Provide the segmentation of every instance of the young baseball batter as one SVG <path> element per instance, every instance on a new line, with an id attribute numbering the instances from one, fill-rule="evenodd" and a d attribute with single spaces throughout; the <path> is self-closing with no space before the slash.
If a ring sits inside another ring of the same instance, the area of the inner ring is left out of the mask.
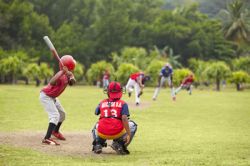
<path id="1" fill-rule="evenodd" d="M 132 121 L 127 119 L 130 115 L 127 103 L 121 99 L 123 90 L 119 82 L 112 82 L 108 85 L 107 92 L 108 98 L 101 101 L 97 107 L 95 111 L 95 115 L 100 115 L 99 121 L 94 127 L 92 131 L 94 141 L 93 142 L 93 147 L 92 151 L 98 154 L 102 152 L 102 148 L 107 146 L 106 140 L 113 140 L 111 147 L 119 154 L 129 154 L 127 147 L 132 140 L 135 134 L 137 129 L 137 125 Z"/>
<path id="2" fill-rule="evenodd" d="M 175 94 L 176 94 L 182 89 L 187 89 L 185 90 L 189 91 L 190 96 L 192 93 L 192 84 L 194 81 L 194 79 L 193 74 L 191 74 L 189 75 L 185 78 L 183 80 L 180 86 L 175 90 Z"/>
<path id="3" fill-rule="evenodd" d="M 163 85 L 166 80 L 168 81 L 168 84 L 171 89 L 171 95 L 173 100 L 177 99 L 176 98 L 174 89 L 173 84 L 173 71 L 172 66 L 168 63 L 161 69 L 158 79 L 158 84 L 156 88 L 153 96 L 153 100 L 157 100 L 156 99 L 160 91 L 160 89 Z"/>
<path id="4" fill-rule="evenodd" d="M 140 103 L 140 96 L 142 95 L 144 86 L 146 81 L 150 80 L 150 77 L 148 76 L 144 76 L 146 75 L 142 72 L 138 72 L 131 74 L 126 86 L 126 90 L 128 91 L 129 98 L 131 95 L 134 87 L 135 93 L 135 100 L 137 107 Z"/>
<path id="5" fill-rule="evenodd" d="M 60 145 L 55 140 L 51 139 L 51 135 L 53 134 L 56 138 L 61 140 L 65 140 L 65 138 L 59 131 L 61 125 L 65 119 L 65 112 L 62 106 L 57 97 L 64 91 L 68 84 L 69 85 L 73 85 L 75 82 L 74 76 L 72 72 L 70 72 L 74 70 L 76 63 L 72 56 L 68 55 L 64 55 L 61 59 L 63 66 L 59 65 L 61 70 L 54 75 L 47 86 L 42 89 L 40 93 L 40 100 L 45 109 L 45 110 L 48 114 L 49 119 L 49 123 L 46 135 L 42 141 L 43 144 L 52 145 Z"/>

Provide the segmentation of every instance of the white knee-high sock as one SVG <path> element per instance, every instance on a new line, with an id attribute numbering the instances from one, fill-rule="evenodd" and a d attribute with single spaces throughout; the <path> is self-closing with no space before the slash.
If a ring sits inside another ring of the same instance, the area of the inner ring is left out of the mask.
<path id="1" fill-rule="evenodd" d="M 176 94 L 183 88 L 181 86 L 179 87 L 175 90 L 175 94 Z"/>
<path id="2" fill-rule="evenodd" d="M 153 97 L 153 99 L 156 99 L 157 95 L 158 96 L 160 89 L 160 87 L 157 87 L 155 90 Z"/>
<path id="3" fill-rule="evenodd" d="M 172 97 L 175 97 L 175 92 L 174 88 L 171 88 L 171 93 Z"/>

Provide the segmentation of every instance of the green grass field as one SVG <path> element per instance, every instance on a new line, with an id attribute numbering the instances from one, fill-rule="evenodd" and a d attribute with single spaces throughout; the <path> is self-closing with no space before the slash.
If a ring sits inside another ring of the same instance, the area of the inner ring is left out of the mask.
<path id="1" fill-rule="evenodd" d="M 138 130 L 135 138 L 129 147 L 131 154 L 127 156 L 109 155 L 93 155 L 78 157 L 54 155 L 47 154 L 27 148 L 21 148 L 0 143 L 0 166 L 55 165 L 65 166 L 70 165 L 74 166 L 87 165 L 129 165 L 142 166 L 169 165 L 194 166 L 198 165 L 213 166 L 245 166 L 250 165 L 250 91 L 236 92 L 235 89 L 228 89 L 221 92 L 217 92 L 210 90 L 194 90 L 193 95 L 189 96 L 186 91 L 181 91 L 177 97 L 177 101 L 173 102 L 170 97 L 170 93 L 168 89 L 164 89 L 160 93 L 158 100 L 153 102 L 151 99 L 154 89 L 146 87 L 141 101 L 148 104 L 145 109 L 137 109 L 132 106 L 130 110 L 131 118 L 138 123 Z M 48 122 L 46 113 L 41 105 L 39 99 L 39 92 L 41 87 L 38 88 L 31 86 L 18 85 L 20 86 L 0 85 L 0 132 L 45 131 L 46 131 Z M 69 87 L 59 99 L 67 112 L 67 118 L 62 127 L 62 131 L 86 132 L 90 132 L 98 117 L 94 116 L 94 111 L 100 100 L 107 96 L 101 90 L 94 87 L 79 86 L 77 87 Z M 134 102 L 134 96 L 128 98 L 126 94 L 123 99 L 130 103 Z"/>

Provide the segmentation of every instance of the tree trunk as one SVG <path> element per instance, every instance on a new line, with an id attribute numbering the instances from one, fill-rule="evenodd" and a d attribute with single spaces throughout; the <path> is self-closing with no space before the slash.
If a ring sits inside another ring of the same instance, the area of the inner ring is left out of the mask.
<path id="1" fill-rule="evenodd" d="M 220 79 L 217 78 L 216 81 L 216 90 L 219 91 L 220 91 Z"/>
<path id="2" fill-rule="evenodd" d="M 240 91 L 241 89 L 240 84 L 238 83 L 236 83 L 236 87 L 237 91 Z"/>
<path id="3" fill-rule="evenodd" d="M 29 80 L 26 76 L 25 80 L 25 84 L 28 85 L 29 85 Z"/>
<path id="4" fill-rule="evenodd" d="M 35 79 L 36 81 L 36 86 L 38 87 L 39 86 L 41 81 L 37 78 Z"/>
<path id="5" fill-rule="evenodd" d="M 44 85 L 47 85 L 48 83 L 48 79 L 46 77 L 44 80 Z"/>
<path id="6" fill-rule="evenodd" d="M 13 72 L 12 77 L 12 84 L 15 84 L 16 82 L 15 74 Z"/>
<path id="7" fill-rule="evenodd" d="M 0 75 L 0 83 L 4 83 L 5 79 L 4 80 L 4 75 Z"/>

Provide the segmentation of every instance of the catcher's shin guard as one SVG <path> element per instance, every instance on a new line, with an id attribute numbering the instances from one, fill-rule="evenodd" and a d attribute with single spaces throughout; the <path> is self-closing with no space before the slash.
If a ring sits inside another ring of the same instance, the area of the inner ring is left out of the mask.
<path id="1" fill-rule="evenodd" d="M 123 155 L 130 154 L 129 150 L 128 152 L 126 145 L 125 147 L 125 143 L 122 138 L 118 138 L 120 139 L 113 140 L 111 147 L 111 148 L 117 152 L 117 154 Z"/>
<path id="2" fill-rule="evenodd" d="M 94 153 L 100 154 L 102 152 L 102 148 L 105 147 L 107 147 L 107 145 L 106 141 L 102 142 L 100 142 L 96 140 L 95 139 L 92 143 L 93 147 L 92 146 L 92 151 L 94 151 Z"/>

